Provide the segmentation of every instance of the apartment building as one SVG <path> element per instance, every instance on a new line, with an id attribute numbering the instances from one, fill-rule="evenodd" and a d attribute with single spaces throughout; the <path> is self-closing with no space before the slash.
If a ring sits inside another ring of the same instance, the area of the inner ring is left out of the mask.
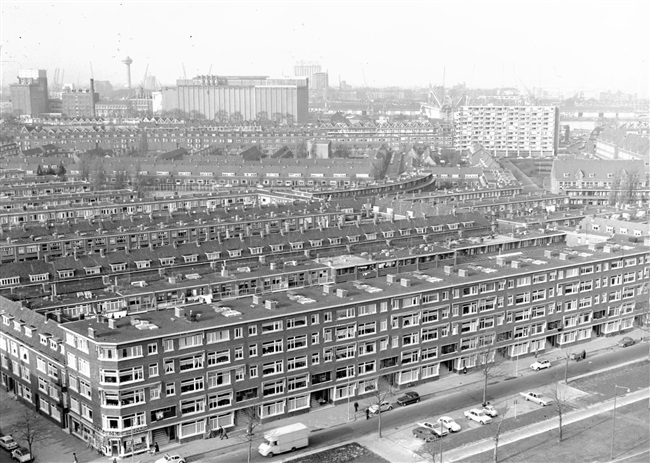
<path id="1" fill-rule="evenodd" d="M 254 406 L 264 422 L 292 413 L 306 413 L 321 403 L 357 400 L 372 393 L 380 376 L 399 389 L 472 368 L 485 357 L 496 360 L 542 353 L 551 346 L 570 347 L 583 341 L 631 329 L 647 303 L 650 262 L 649 246 L 629 244 L 567 248 L 559 234 L 513 238 L 511 252 L 497 253 L 505 241 L 498 237 L 465 247 L 468 256 L 486 252 L 479 257 L 454 264 L 454 250 L 439 251 L 442 257 L 416 264 L 407 250 L 388 256 L 340 255 L 310 264 L 316 273 L 314 284 L 280 288 L 270 287 L 218 300 L 195 298 L 167 306 L 169 310 L 127 307 L 58 324 L 65 359 L 67 419 L 63 426 L 109 455 L 125 457 L 148 449 L 155 443 L 201 438 L 218 426 L 233 427 L 242 425 L 242 411 Z M 36 336 L 26 338 L 13 322 L 25 319 L 24 309 L 1 298 L 2 382 L 19 381 L 9 362 L 20 362 L 20 348 L 40 344 Z M 56 354 L 45 349 L 33 355 L 41 365 Z M 37 392 L 31 381 L 34 405 L 45 392 Z M 281 269 L 268 267 L 268 276 L 281 275 Z"/>
<path id="2" fill-rule="evenodd" d="M 623 160 L 562 159 L 556 159 L 553 163 L 551 171 L 551 192 L 567 194 L 571 205 L 646 205 L 650 197 L 650 176 L 649 163 L 647 159 Z"/>
<path id="3" fill-rule="evenodd" d="M 559 144 L 559 111 L 557 107 L 549 106 L 461 106 L 454 114 L 456 133 L 454 146 L 458 149 L 469 150 L 473 144 L 478 143 L 498 156 L 513 157 L 554 157 Z"/>

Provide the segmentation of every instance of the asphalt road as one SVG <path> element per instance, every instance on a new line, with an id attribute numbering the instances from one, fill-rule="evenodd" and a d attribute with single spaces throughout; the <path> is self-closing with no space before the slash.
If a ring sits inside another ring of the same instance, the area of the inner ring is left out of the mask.
<path id="1" fill-rule="evenodd" d="M 436 397 L 436 394 L 423 395 L 420 403 L 402 407 L 398 406 L 391 411 L 382 414 L 382 429 L 387 430 L 402 427 L 430 417 L 444 415 L 456 410 L 473 408 L 482 401 L 482 387 L 474 384 L 471 390 L 462 389 L 456 393 L 445 392 Z M 506 378 L 496 382 L 490 382 L 488 388 L 488 400 L 492 401 L 527 390 L 533 390 L 564 379 L 565 361 L 555 360 L 551 368 L 523 376 Z M 643 343 L 625 348 L 616 348 L 610 352 L 602 352 L 590 358 L 588 351 L 586 359 L 579 362 L 569 360 L 569 378 L 614 366 L 633 360 L 648 357 L 648 344 Z M 311 434 L 309 450 L 351 440 L 377 431 L 378 417 L 373 417 L 369 420 L 360 420 Z M 216 451 L 192 456 L 187 458 L 188 463 L 197 462 L 247 462 L 247 445 L 241 443 Z M 256 451 L 261 440 L 254 440 L 252 448 L 251 462 L 279 461 L 290 456 L 285 454 L 268 458 L 263 457 Z M 520 368 L 527 368 L 532 359 L 520 362 Z"/>

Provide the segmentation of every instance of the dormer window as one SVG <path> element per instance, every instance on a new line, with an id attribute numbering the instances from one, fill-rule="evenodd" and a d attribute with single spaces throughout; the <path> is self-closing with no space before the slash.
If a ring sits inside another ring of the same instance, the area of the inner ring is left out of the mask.
<path id="1" fill-rule="evenodd" d="M 84 267 L 84 269 L 86 273 L 86 275 L 96 275 L 101 273 L 101 267 L 99 266 L 95 266 L 93 267 Z"/>
<path id="2" fill-rule="evenodd" d="M 411 234 L 411 230 L 409 229 L 400 229 L 399 231 L 401 236 L 407 236 Z"/>
<path id="3" fill-rule="evenodd" d="M 302 250 L 304 246 L 304 242 L 296 242 L 294 243 L 290 243 L 291 249 L 294 250 Z"/>
<path id="4" fill-rule="evenodd" d="M 451 230 L 455 230 L 459 228 L 459 224 L 457 223 L 453 223 L 455 224 L 448 224 L 448 228 Z"/>
<path id="5" fill-rule="evenodd" d="M 212 261 L 220 259 L 220 252 L 208 252 L 210 253 L 206 253 L 206 258 L 210 261 Z"/>
<path id="6" fill-rule="evenodd" d="M 365 235 L 367 241 L 368 240 L 376 240 L 377 238 L 377 233 L 370 233 Z"/>
<path id="7" fill-rule="evenodd" d="M 113 263 L 115 264 L 110 264 L 111 270 L 113 272 L 115 272 L 126 271 L 127 267 L 127 264 L 125 263 Z"/>
<path id="8" fill-rule="evenodd" d="M 416 233 L 420 234 L 424 234 L 425 232 L 425 228 L 421 227 L 416 227 Z"/>
<path id="9" fill-rule="evenodd" d="M 9 326 L 11 321 L 15 317 L 8 315 L 4 315 L 2 316 L 3 322 L 3 324 Z"/>
<path id="10" fill-rule="evenodd" d="M 394 231 L 392 230 L 388 230 L 390 231 L 386 231 L 382 232 L 384 238 L 390 238 L 394 237 Z"/>
<path id="11" fill-rule="evenodd" d="M 462 224 L 464 228 L 468 228 L 473 227 L 474 223 L 475 222 L 462 222 Z"/>
<path id="12" fill-rule="evenodd" d="M 48 344 L 48 339 L 52 336 L 46 333 L 45 334 L 41 334 L 39 335 L 40 343 L 43 345 L 47 346 Z"/>
<path id="13" fill-rule="evenodd" d="M 347 237 L 349 242 L 351 243 L 355 242 L 359 242 L 360 237 L 357 235 L 353 236 L 349 236 Z"/>
<path id="14" fill-rule="evenodd" d="M 441 225 L 436 225 L 431 227 L 434 232 L 439 232 L 443 231 L 443 226 Z"/>
<path id="15" fill-rule="evenodd" d="M 161 265 L 166 266 L 170 266 L 174 265 L 175 257 L 165 257 L 163 258 L 159 258 Z"/>
<path id="16" fill-rule="evenodd" d="M 50 339 L 49 344 L 50 348 L 54 350 L 57 350 L 58 348 L 58 344 L 55 339 Z"/>
<path id="17" fill-rule="evenodd" d="M 193 254 L 191 255 L 183 255 L 184 262 L 187 263 L 197 262 L 198 260 L 198 254 Z"/>
<path id="18" fill-rule="evenodd" d="M 313 247 L 321 247 L 323 244 L 323 240 L 321 239 L 319 240 L 310 240 L 310 245 Z"/>
<path id="19" fill-rule="evenodd" d="M 64 278 L 70 278 L 74 277 L 74 270 L 61 270 L 57 271 L 59 278 L 63 279 Z"/>
<path id="20" fill-rule="evenodd" d="M 31 326 L 25 326 L 24 328 L 24 332 L 26 336 L 31 338 L 35 329 L 35 327 L 30 325 Z"/>
<path id="21" fill-rule="evenodd" d="M 242 254 L 242 250 L 240 249 L 237 249 L 233 250 L 228 250 L 229 256 L 232 257 L 240 257 Z"/>
<path id="22" fill-rule="evenodd" d="M 151 261 L 149 260 L 145 260 L 147 261 L 135 261 L 136 267 L 137 269 L 141 269 L 150 268 L 150 265 Z"/>
<path id="23" fill-rule="evenodd" d="M 22 326 L 23 326 L 25 322 L 21 320 L 14 320 L 13 325 L 14 330 L 21 332 L 22 330 Z"/>
<path id="24" fill-rule="evenodd" d="M 340 237 L 337 237 L 333 238 L 329 238 L 329 241 L 331 245 L 337 245 L 341 244 L 341 239 Z"/>
<path id="25" fill-rule="evenodd" d="M 284 250 L 284 244 L 276 244 L 274 245 L 270 245 L 272 253 L 273 252 L 280 252 Z"/>
<path id="26" fill-rule="evenodd" d="M 259 246 L 261 247 L 253 247 L 249 248 L 251 255 L 257 255 L 262 254 L 263 250 L 263 247 Z"/>
<path id="27" fill-rule="evenodd" d="M 4 278 L 0 279 L 0 286 L 3 286 L 16 285 L 20 284 L 20 279 L 19 275 L 14 277 Z"/>
<path id="28" fill-rule="evenodd" d="M 49 281 L 49 274 L 47 273 L 42 273 L 44 274 L 30 275 L 30 282 L 38 282 Z"/>

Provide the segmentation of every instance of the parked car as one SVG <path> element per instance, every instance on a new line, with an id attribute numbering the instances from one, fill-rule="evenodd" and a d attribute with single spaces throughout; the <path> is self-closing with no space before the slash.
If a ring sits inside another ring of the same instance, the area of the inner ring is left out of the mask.
<path id="1" fill-rule="evenodd" d="M 539 360 L 530 365 L 530 369 L 537 371 L 544 369 L 550 368 L 551 364 L 550 360 Z"/>
<path id="2" fill-rule="evenodd" d="M 426 421 L 424 422 L 418 422 L 417 425 L 421 427 L 426 428 L 434 432 L 438 437 L 442 437 L 448 434 L 449 432 L 447 428 L 443 425 L 442 427 L 439 423 L 434 423 Z"/>
<path id="3" fill-rule="evenodd" d="M 0 447 L 8 451 L 10 451 L 18 447 L 18 445 L 11 435 L 5 435 L 1 437 L 0 438 Z"/>
<path id="4" fill-rule="evenodd" d="M 531 401 L 536 403 L 542 406 L 546 406 L 552 404 L 553 400 L 548 398 L 544 396 L 540 393 L 534 392 L 522 392 L 521 394 L 526 401 Z"/>
<path id="5" fill-rule="evenodd" d="M 439 438 L 437 434 L 436 434 L 430 429 L 422 427 L 412 429 L 413 436 L 417 438 L 422 439 L 426 442 L 430 442 L 435 440 Z"/>
<path id="6" fill-rule="evenodd" d="M 472 409 L 464 412 L 464 416 L 468 419 L 475 421 L 483 425 L 488 424 L 492 422 L 492 418 L 486 415 L 482 410 L 476 409 Z"/>
<path id="7" fill-rule="evenodd" d="M 617 342 L 617 346 L 622 347 L 626 347 L 634 345 L 635 343 L 634 339 L 630 338 L 632 337 L 625 336 L 627 337 L 624 337 Z"/>
<path id="8" fill-rule="evenodd" d="M 382 401 L 379 405 L 376 403 L 372 404 L 369 408 L 369 412 L 372 414 L 376 414 L 380 412 L 379 411 L 383 412 L 394 409 L 391 403 L 387 401 Z"/>
<path id="9" fill-rule="evenodd" d="M 494 406 L 487 404 L 482 406 L 482 410 L 487 416 L 494 417 L 498 416 L 498 412 Z"/>
<path id="10" fill-rule="evenodd" d="M 30 462 L 34 459 L 28 449 L 23 447 L 20 447 L 15 449 L 11 452 L 11 457 L 21 463 L 25 463 Z"/>
<path id="11" fill-rule="evenodd" d="M 461 430 L 461 426 L 457 423 L 456 423 L 454 419 L 448 416 L 442 416 L 444 417 L 440 417 L 437 421 L 438 424 L 442 423 L 443 426 L 451 432 L 457 432 Z"/>
<path id="12" fill-rule="evenodd" d="M 414 403 L 416 403 L 420 402 L 420 397 L 418 393 L 413 391 L 408 391 L 404 393 L 404 395 L 397 399 L 397 403 L 402 406 Z"/>
<path id="13" fill-rule="evenodd" d="M 155 461 L 155 463 L 186 463 L 186 461 L 184 458 L 177 454 L 169 455 L 171 454 L 165 454 L 163 457 Z"/>

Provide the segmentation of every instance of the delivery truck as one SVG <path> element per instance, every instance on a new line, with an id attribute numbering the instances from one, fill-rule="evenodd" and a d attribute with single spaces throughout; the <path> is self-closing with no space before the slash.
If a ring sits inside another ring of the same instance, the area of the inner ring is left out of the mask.
<path id="1" fill-rule="evenodd" d="M 308 446 L 309 442 L 308 438 L 309 428 L 301 423 L 294 423 L 294 424 L 270 430 L 264 433 L 264 442 L 260 444 L 258 450 L 261 455 L 271 457 L 278 454 L 291 451 Z"/>

